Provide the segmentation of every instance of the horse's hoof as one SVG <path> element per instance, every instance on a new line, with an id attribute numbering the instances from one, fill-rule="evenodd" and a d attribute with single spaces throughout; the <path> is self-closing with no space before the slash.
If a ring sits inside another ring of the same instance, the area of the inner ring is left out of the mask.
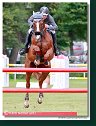
<path id="1" fill-rule="evenodd" d="M 29 108 L 29 105 L 24 105 L 25 108 Z"/>
<path id="2" fill-rule="evenodd" d="M 39 97 L 37 101 L 40 105 L 42 103 L 42 99 L 40 98 Z"/>
<path id="3" fill-rule="evenodd" d="M 40 61 L 35 60 L 34 63 L 37 67 L 40 63 Z"/>
<path id="4" fill-rule="evenodd" d="M 43 101 L 39 101 L 38 99 L 38 104 L 41 104 L 42 102 Z"/>
<path id="5" fill-rule="evenodd" d="M 24 103 L 24 107 L 27 108 L 29 108 L 29 101 L 27 99 Z"/>
<path id="6" fill-rule="evenodd" d="M 49 66 L 49 62 L 47 61 L 45 61 L 44 64 L 45 66 Z"/>

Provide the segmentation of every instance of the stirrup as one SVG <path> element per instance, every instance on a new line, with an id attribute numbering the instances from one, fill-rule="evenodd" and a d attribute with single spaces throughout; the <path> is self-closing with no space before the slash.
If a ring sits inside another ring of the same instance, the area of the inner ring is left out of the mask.
<path id="1" fill-rule="evenodd" d="M 54 53 L 55 53 L 55 57 L 56 56 L 60 55 L 60 52 L 56 50 Z"/>

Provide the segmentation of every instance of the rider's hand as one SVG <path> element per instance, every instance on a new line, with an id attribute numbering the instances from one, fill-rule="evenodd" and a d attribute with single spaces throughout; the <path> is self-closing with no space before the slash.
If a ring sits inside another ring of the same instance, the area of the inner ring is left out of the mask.
<path id="1" fill-rule="evenodd" d="M 45 24 L 45 27 L 46 29 L 50 27 L 49 26 L 48 24 Z"/>

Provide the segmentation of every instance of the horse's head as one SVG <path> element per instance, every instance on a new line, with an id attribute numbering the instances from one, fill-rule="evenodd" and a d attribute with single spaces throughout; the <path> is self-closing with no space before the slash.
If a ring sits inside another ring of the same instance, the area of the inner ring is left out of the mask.
<path id="1" fill-rule="evenodd" d="M 36 38 L 38 41 L 42 36 L 44 31 L 45 25 L 43 18 L 43 15 L 40 13 L 35 13 L 33 16 L 33 27 Z"/>

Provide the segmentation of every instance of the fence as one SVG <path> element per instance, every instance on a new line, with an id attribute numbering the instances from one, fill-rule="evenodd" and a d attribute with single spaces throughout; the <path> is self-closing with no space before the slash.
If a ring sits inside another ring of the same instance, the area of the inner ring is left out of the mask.
<path id="1" fill-rule="evenodd" d="M 72 67 L 81 68 L 81 67 L 86 68 L 87 66 L 87 64 L 69 64 L 69 68 L 74 68 Z M 73 77 L 69 77 L 69 79 L 87 79 L 86 74 L 86 72 L 81 73 L 83 74 L 83 77 L 75 77 L 77 76 Z M 8 67 L 13 67 L 11 68 L 16 67 L 24 67 L 24 64 L 8 64 Z M 17 78 L 17 75 L 20 74 L 24 74 L 26 73 L 18 72 L 14 72 L 16 73 L 10 72 L 8 73 L 10 74 L 14 74 L 14 80 L 18 79 Z"/>

